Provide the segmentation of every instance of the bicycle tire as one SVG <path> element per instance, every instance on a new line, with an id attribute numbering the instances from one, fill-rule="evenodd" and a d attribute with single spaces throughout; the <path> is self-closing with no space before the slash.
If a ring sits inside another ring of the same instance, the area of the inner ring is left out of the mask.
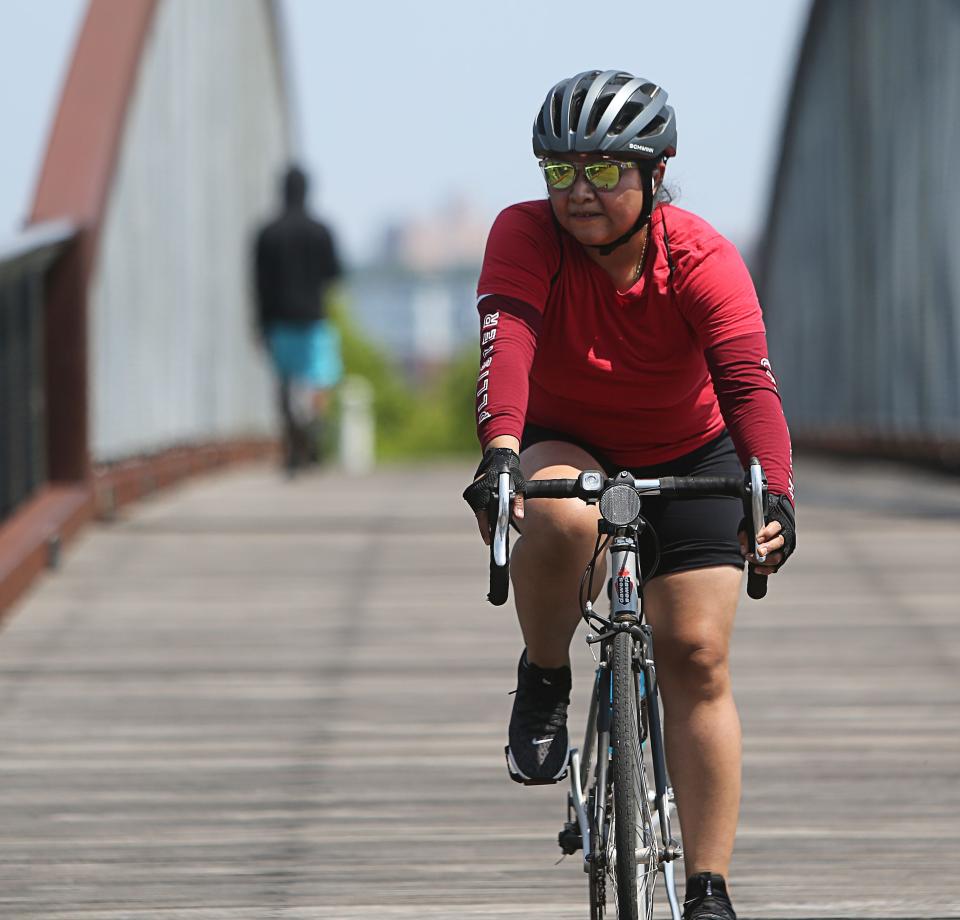
<path id="1" fill-rule="evenodd" d="M 607 867 L 612 874 L 618 920 L 647 920 L 653 916 L 653 894 L 658 863 L 658 855 L 647 791 L 646 774 L 640 740 L 642 717 L 637 674 L 633 658 L 634 639 L 627 633 L 620 633 L 613 639 L 613 716 L 611 726 L 612 768 L 612 833 L 615 851 Z"/>
<path id="2" fill-rule="evenodd" d="M 590 920 L 604 920 L 605 912 L 605 887 L 602 872 L 598 872 L 597 868 L 591 868 L 590 873 L 589 888 Z"/>

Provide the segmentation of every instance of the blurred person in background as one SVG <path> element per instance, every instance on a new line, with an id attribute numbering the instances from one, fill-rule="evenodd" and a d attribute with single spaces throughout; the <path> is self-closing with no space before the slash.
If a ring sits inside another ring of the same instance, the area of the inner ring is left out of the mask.
<path id="1" fill-rule="evenodd" d="M 475 420 L 484 456 L 465 495 L 489 544 L 491 505 L 500 473 L 509 472 L 517 497 L 512 511 L 521 531 L 510 565 L 517 611 L 524 640 L 506 748 L 510 778 L 527 785 L 557 782 L 566 772 L 570 746 L 566 722 L 571 686 L 569 645 L 581 618 L 577 588 L 597 539 L 598 510 L 577 500 L 523 502 L 524 483 L 537 478 L 576 478 L 583 470 L 630 471 L 634 477 L 740 475 L 752 455 L 760 459 L 769 481 L 768 524 L 756 535 L 765 565 L 747 550 L 740 500 L 644 498 L 643 513 L 660 539 L 661 557 L 655 573 L 649 543 L 640 562 L 646 575 L 644 612 L 656 635 L 656 658 L 664 708 L 666 748 L 681 824 L 686 873 L 685 920 L 736 920 L 726 881 L 739 816 L 742 735 L 728 669 L 729 646 L 746 558 L 762 576 L 775 573 L 795 549 L 791 441 L 768 357 L 764 322 L 752 281 L 736 248 L 700 217 L 672 206 L 662 189 L 666 163 L 676 152 L 677 124 L 663 87 L 627 73 L 589 71 L 555 84 L 533 124 L 533 146 L 546 182 L 547 199 L 516 204 L 502 211 L 491 228 L 477 290 L 482 347 Z M 605 583 L 598 566 L 595 597 Z"/>
<path id="2" fill-rule="evenodd" d="M 343 274 L 330 228 L 310 216 L 306 209 L 308 178 L 301 169 L 293 165 L 285 174 L 282 186 L 282 213 L 260 229 L 256 242 L 255 263 L 258 327 L 277 374 L 280 411 L 283 423 L 284 462 L 289 474 L 321 458 L 327 433 L 325 429 L 333 388 L 339 383 L 343 372 L 338 332 L 328 317 L 328 295 L 332 283 Z"/>

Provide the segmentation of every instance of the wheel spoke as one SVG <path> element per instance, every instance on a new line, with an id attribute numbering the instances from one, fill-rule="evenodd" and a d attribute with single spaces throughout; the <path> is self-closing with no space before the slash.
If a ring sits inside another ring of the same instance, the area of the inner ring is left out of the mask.
<path id="1" fill-rule="evenodd" d="M 651 800 L 641 725 L 646 724 L 645 701 L 639 697 L 639 674 L 634 659 L 634 641 L 629 634 L 623 633 L 613 639 L 612 659 L 613 707 L 609 748 L 611 755 L 606 794 L 605 839 L 597 842 L 596 856 L 599 861 L 591 873 L 591 916 L 595 918 L 607 917 L 618 920 L 652 920 L 654 893 L 660 868 L 661 845 L 659 827 L 654 821 L 656 802 Z"/>

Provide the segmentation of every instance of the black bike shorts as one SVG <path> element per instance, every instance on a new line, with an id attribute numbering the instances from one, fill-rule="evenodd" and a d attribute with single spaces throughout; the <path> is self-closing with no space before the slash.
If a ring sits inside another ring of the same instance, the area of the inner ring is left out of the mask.
<path id="1" fill-rule="evenodd" d="M 701 497 L 682 499 L 653 496 L 643 498 L 642 515 L 652 527 L 660 543 L 660 559 L 655 575 L 722 565 L 732 565 L 742 570 L 744 563 L 739 547 L 737 529 L 743 514 L 740 499 L 725 497 Z M 666 476 L 730 475 L 743 476 L 743 471 L 728 432 L 724 432 L 701 447 L 683 456 L 651 466 L 630 468 L 629 472 L 636 478 L 658 478 Z M 550 440 L 564 441 L 584 449 L 603 467 L 609 477 L 622 470 L 591 445 L 558 431 L 527 423 L 523 432 L 521 451 L 537 443 Z M 641 571 L 647 580 L 656 554 L 656 544 L 649 533 L 640 538 Z"/>

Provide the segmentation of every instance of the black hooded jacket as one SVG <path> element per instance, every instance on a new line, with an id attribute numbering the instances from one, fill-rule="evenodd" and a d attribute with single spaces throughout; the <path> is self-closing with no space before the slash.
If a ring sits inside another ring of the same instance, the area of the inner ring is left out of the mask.
<path id="1" fill-rule="evenodd" d="M 326 318 L 326 289 L 342 272 L 331 233 L 325 225 L 312 219 L 305 210 L 306 178 L 296 169 L 287 175 L 284 186 L 285 208 L 280 217 L 263 227 L 257 238 L 255 258 L 258 321 L 262 330 L 272 322 L 307 323 Z"/>

